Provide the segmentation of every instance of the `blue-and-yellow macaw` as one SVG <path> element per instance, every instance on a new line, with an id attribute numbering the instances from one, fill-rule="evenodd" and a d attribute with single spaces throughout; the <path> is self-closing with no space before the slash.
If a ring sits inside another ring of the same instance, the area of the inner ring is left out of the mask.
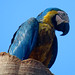
<path id="1" fill-rule="evenodd" d="M 69 19 L 67 14 L 63 10 L 56 8 L 48 8 L 41 13 L 35 18 L 31 18 L 29 19 L 21 25 L 15 33 L 12 39 L 11 44 L 8 51 L 10 54 L 15 56 L 22 60 L 24 60 L 28 58 L 36 59 L 37 60 L 43 63 L 46 67 L 50 68 L 53 64 L 56 58 L 58 50 L 57 49 L 57 39 L 55 34 L 55 30 L 61 31 L 63 32 L 62 36 L 67 34 L 69 30 Z"/>

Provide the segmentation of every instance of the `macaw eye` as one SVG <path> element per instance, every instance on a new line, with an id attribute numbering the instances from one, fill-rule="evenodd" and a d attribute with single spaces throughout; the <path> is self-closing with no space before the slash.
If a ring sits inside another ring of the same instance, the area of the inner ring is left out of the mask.
<path id="1" fill-rule="evenodd" d="M 63 13 L 62 16 L 66 16 L 68 14 Z"/>
<path id="2" fill-rule="evenodd" d="M 61 11 L 58 11 L 58 14 L 60 18 L 66 22 L 69 22 L 69 20 L 68 16 L 65 12 Z"/>

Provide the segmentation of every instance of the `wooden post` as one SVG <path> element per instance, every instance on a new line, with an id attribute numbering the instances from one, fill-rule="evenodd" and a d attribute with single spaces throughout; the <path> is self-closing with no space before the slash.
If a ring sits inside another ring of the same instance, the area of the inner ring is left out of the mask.
<path id="1" fill-rule="evenodd" d="M 33 59 L 29 59 L 25 60 L 22 61 L 15 56 L 10 55 L 10 54 L 5 52 L 1 52 L 0 55 L 0 75 L 53 75 L 49 70 L 49 69 L 45 67 L 42 63 L 38 61 Z"/>

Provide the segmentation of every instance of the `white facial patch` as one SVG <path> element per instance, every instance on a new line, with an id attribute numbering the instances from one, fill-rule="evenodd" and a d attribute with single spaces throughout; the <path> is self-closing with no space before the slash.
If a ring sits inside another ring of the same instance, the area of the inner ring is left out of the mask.
<path id="1" fill-rule="evenodd" d="M 63 20 L 57 15 L 56 14 L 56 20 L 58 26 L 60 24 L 65 21 Z"/>
<path id="2" fill-rule="evenodd" d="M 67 14 L 63 11 L 58 11 L 58 15 L 56 15 L 56 17 L 57 25 L 63 22 L 65 23 L 69 23 L 69 19 Z"/>

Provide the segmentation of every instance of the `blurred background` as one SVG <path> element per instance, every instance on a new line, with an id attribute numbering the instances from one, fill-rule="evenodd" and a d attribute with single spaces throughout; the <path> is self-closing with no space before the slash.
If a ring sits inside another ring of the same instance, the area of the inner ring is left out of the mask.
<path id="1" fill-rule="evenodd" d="M 8 49 L 11 42 L 11 40 L 13 36 L 13 35 L 20 25 L 24 22 L 31 17 L 37 17 L 38 14 L 47 8 L 56 7 L 61 9 L 67 12 L 70 20 L 70 32 L 65 36 L 60 36 L 61 32 L 56 31 L 56 33 L 58 41 L 58 53 L 57 58 L 54 64 L 51 68 L 50 70 L 56 75 L 75 75 L 75 45 L 74 47 L 75 43 L 74 44 L 75 40 L 75 31 L 74 27 L 75 28 L 74 24 L 75 20 L 74 22 L 75 18 L 75 8 L 74 10 L 75 5 L 75 1 L 73 0 L 0 0 L 0 52 L 7 52 Z"/>

